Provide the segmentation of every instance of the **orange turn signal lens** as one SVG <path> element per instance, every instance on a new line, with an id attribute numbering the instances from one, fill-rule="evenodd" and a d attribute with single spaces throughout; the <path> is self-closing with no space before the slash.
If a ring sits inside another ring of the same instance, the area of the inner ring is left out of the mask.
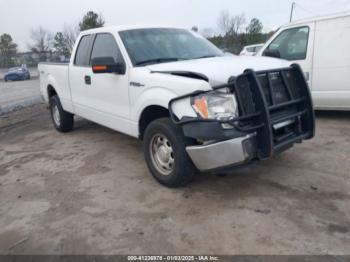
<path id="1" fill-rule="evenodd" d="M 200 98 L 195 98 L 194 102 L 193 107 L 200 116 L 205 119 L 208 119 L 209 115 L 208 107 L 207 102 L 206 96 L 205 98 L 204 96 Z"/>
<path id="2" fill-rule="evenodd" d="M 107 66 L 102 65 L 100 66 L 93 66 L 93 71 L 103 71 L 107 70 Z"/>

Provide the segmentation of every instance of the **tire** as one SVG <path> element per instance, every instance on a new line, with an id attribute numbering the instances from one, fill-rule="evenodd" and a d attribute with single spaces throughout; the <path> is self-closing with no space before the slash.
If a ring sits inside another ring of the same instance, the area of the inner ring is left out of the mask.
<path id="1" fill-rule="evenodd" d="M 7 78 L 5 76 L 4 81 L 7 82 L 8 82 Z"/>
<path id="2" fill-rule="evenodd" d="M 51 118 L 53 123 L 56 130 L 63 133 L 68 132 L 72 130 L 74 125 L 74 115 L 68 112 L 64 111 L 60 102 L 59 97 L 56 95 L 50 98 L 50 102 L 49 102 Z"/>
<path id="3" fill-rule="evenodd" d="M 185 149 L 187 145 L 192 144 L 195 142 L 184 137 L 181 127 L 175 125 L 170 118 L 160 118 L 150 123 L 145 132 L 144 137 L 144 152 L 145 160 L 150 171 L 154 178 L 161 184 L 170 188 L 174 188 L 186 185 L 193 179 L 196 170 Z"/>

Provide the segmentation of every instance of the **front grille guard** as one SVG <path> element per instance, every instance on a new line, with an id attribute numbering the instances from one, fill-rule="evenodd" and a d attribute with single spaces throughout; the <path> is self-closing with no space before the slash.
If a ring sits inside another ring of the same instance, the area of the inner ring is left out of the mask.
<path id="1" fill-rule="evenodd" d="M 315 133 L 315 119 L 310 91 L 303 73 L 299 65 L 293 63 L 292 67 L 271 70 L 261 71 L 246 70 L 243 74 L 231 79 L 227 84 L 216 86 L 209 91 L 198 91 L 172 99 L 169 103 L 169 109 L 172 120 L 175 124 L 183 125 L 195 122 L 218 122 L 224 124 L 230 124 L 240 132 L 249 133 L 256 132 L 257 136 L 257 157 L 260 159 L 268 158 L 275 153 L 287 148 L 295 143 L 303 140 L 312 138 Z M 215 92 L 224 88 L 228 88 L 230 92 L 235 94 L 239 111 L 239 116 L 228 120 L 204 119 L 200 117 L 185 117 L 178 119 L 173 110 L 173 104 L 180 100 L 206 93 Z M 271 74 L 279 74 L 283 86 L 288 97 L 287 101 L 279 103 L 274 100 L 274 87 L 271 80 Z M 277 136 L 274 130 L 274 125 L 281 123 L 292 119 L 295 123 L 293 129 Z M 265 75 L 267 79 L 266 85 L 264 90 L 258 78 Z M 293 85 L 288 81 L 287 77 L 293 80 Z"/>

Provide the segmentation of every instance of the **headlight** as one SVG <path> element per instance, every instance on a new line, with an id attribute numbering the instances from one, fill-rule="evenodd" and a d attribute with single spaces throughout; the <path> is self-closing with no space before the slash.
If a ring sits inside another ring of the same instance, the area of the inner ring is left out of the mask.
<path id="1" fill-rule="evenodd" d="M 216 92 L 217 93 L 209 93 L 196 96 L 192 98 L 192 106 L 198 115 L 204 119 L 208 119 L 227 120 L 236 117 L 238 113 L 236 100 L 234 94 L 228 94 Z"/>

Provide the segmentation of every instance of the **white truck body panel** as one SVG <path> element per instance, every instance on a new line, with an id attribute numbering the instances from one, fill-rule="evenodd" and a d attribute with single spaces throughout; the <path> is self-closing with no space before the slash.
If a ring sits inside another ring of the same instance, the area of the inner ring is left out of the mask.
<path id="1" fill-rule="evenodd" d="M 294 28 L 308 27 L 309 29 L 307 52 L 305 59 L 292 60 L 290 61 L 300 64 L 304 71 L 309 83 L 313 98 L 315 109 L 346 110 L 350 110 L 350 51 L 349 47 L 350 37 L 350 12 L 346 13 L 293 22 L 282 27 L 277 31 L 257 54 L 257 56 L 262 56 L 264 52 L 279 35 L 287 30 Z"/>
<path id="2" fill-rule="evenodd" d="M 41 92 L 46 102 L 48 102 L 47 86 L 52 86 L 58 93 L 64 110 L 105 126 L 137 138 L 139 134 L 138 122 L 144 109 L 150 106 L 155 105 L 167 108 L 170 100 L 178 96 L 190 93 L 197 90 L 209 90 L 214 85 L 226 83 L 230 77 L 243 73 L 245 69 L 263 70 L 290 66 L 291 63 L 279 59 L 231 56 L 184 61 L 165 63 L 142 67 L 133 67 L 126 50 L 118 34 L 119 30 L 131 29 L 139 27 L 107 27 L 92 30 L 84 31 L 79 37 L 75 45 L 69 65 L 39 64 L 39 70 L 41 74 Z M 109 33 L 113 35 L 120 49 L 126 64 L 126 75 L 108 74 L 93 74 L 91 67 L 74 66 L 74 56 L 81 38 L 92 33 Z M 209 78 L 209 83 L 205 81 L 162 73 L 153 73 L 153 71 L 189 71 L 203 74 Z M 178 115 L 194 115 L 192 107 L 183 105 L 184 106 L 176 106 Z M 92 85 L 86 85 L 83 80 L 86 75 L 91 76 Z M 130 86 L 131 82 L 142 82 L 143 87 Z"/>
<path id="3" fill-rule="evenodd" d="M 39 64 L 38 68 L 40 75 L 40 89 L 45 101 L 48 102 L 48 98 L 47 93 L 48 86 L 54 87 L 60 98 L 63 107 L 69 112 L 74 112 L 73 104 L 72 102 L 71 91 L 69 83 L 69 69 L 68 64 L 43 64 Z M 46 70 L 46 66 L 50 66 L 50 71 Z"/>
<path id="4" fill-rule="evenodd" d="M 284 67 L 287 67 L 292 63 L 279 59 L 264 57 L 258 57 L 260 58 L 245 56 L 226 56 L 224 57 L 219 57 L 177 62 L 175 63 L 160 64 L 147 66 L 150 70 L 155 71 L 184 71 L 197 72 L 202 74 L 208 77 L 209 82 L 212 86 L 227 83 L 227 82 L 231 76 L 236 76 L 243 73 L 247 69 L 252 69 L 256 71 L 262 70 L 273 69 Z"/>

